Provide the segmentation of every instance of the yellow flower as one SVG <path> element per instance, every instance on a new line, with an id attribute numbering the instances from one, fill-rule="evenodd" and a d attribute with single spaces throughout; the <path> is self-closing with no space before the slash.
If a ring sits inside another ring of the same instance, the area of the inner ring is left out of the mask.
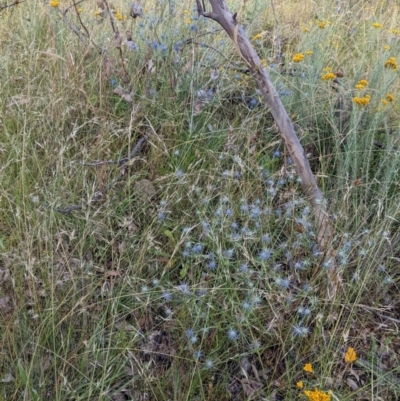
<path id="1" fill-rule="evenodd" d="M 49 5 L 55 8 L 57 8 L 59 6 L 60 2 L 60 0 L 51 0 L 49 3 Z"/>
<path id="2" fill-rule="evenodd" d="M 77 11 L 79 13 L 80 13 L 84 10 L 82 8 L 78 8 Z"/>
<path id="3" fill-rule="evenodd" d="M 328 24 L 322 21 L 318 21 L 317 23 L 319 27 L 319 28 L 324 29 L 326 28 L 327 25 Z"/>
<path id="4" fill-rule="evenodd" d="M 382 25 L 379 23 L 376 22 L 372 24 L 373 27 L 378 28 L 382 28 Z"/>
<path id="5" fill-rule="evenodd" d="M 363 79 L 364 80 L 360 80 L 355 86 L 357 90 L 358 89 L 361 90 L 366 88 L 367 85 L 368 87 L 368 81 L 367 81 Z"/>
<path id="6" fill-rule="evenodd" d="M 398 35 L 400 32 L 399 30 L 395 29 L 393 29 L 392 32 L 394 35 Z"/>
<path id="7" fill-rule="evenodd" d="M 390 46 L 386 45 L 382 48 L 384 48 L 385 51 L 386 49 L 386 51 L 390 49 Z"/>
<path id="8" fill-rule="evenodd" d="M 293 62 L 298 63 L 300 62 L 304 59 L 304 55 L 300 53 L 296 54 L 295 54 L 292 59 Z"/>
<path id="9" fill-rule="evenodd" d="M 95 10 L 94 13 L 95 16 L 98 17 L 102 15 L 102 11 L 98 10 Z"/>
<path id="10" fill-rule="evenodd" d="M 184 14 L 188 14 L 189 12 L 188 8 L 187 10 L 186 8 L 183 12 Z"/>
<path id="11" fill-rule="evenodd" d="M 252 39 L 253 41 L 258 40 L 262 37 L 262 33 L 258 33 L 260 34 L 256 34 L 255 37 L 254 35 Z"/>
<path id="12" fill-rule="evenodd" d="M 397 61 L 395 57 L 391 57 L 385 62 L 384 67 L 390 69 L 397 70 L 398 66 Z"/>
<path id="13" fill-rule="evenodd" d="M 303 32 L 310 32 L 309 28 L 305 27 L 303 28 Z"/>
<path id="14" fill-rule="evenodd" d="M 384 106 L 386 106 L 388 103 L 386 99 L 382 99 L 381 101 Z"/>
<path id="15" fill-rule="evenodd" d="M 370 102 L 370 95 L 366 95 L 363 97 L 353 97 L 352 101 L 360 106 L 365 106 L 369 104 Z"/>
<path id="16" fill-rule="evenodd" d="M 304 365 L 303 369 L 305 372 L 312 373 L 313 371 L 312 364 L 308 363 Z"/>
<path id="17" fill-rule="evenodd" d="M 313 51 L 309 50 L 310 51 L 306 51 L 305 54 L 308 55 L 312 55 L 313 53 Z"/>
<path id="18" fill-rule="evenodd" d="M 190 17 L 185 18 L 185 24 L 190 25 L 192 21 Z"/>
<path id="19" fill-rule="evenodd" d="M 123 19 L 123 17 L 120 11 L 121 10 L 117 10 L 115 14 L 115 18 L 120 21 L 124 20 Z"/>
<path id="20" fill-rule="evenodd" d="M 328 393 L 326 393 L 317 389 L 313 390 L 308 390 L 304 391 L 304 393 L 308 399 L 310 401 L 330 401 L 331 399 L 331 395 Z"/>
<path id="21" fill-rule="evenodd" d="M 346 352 L 344 358 L 346 363 L 351 363 L 355 362 L 357 358 L 356 353 L 354 349 L 355 348 L 349 347 Z"/>
<path id="22" fill-rule="evenodd" d="M 298 381 L 296 384 L 297 387 L 301 389 L 304 387 L 304 383 L 302 381 Z"/>
<path id="23" fill-rule="evenodd" d="M 395 99 L 394 95 L 392 94 L 387 94 L 385 97 L 385 98 L 388 102 L 393 103 Z"/>
<path id="24" fill-rule="evenodd" d="M 329 72 L 321 76 L 321 80 L 332 80 L 336 78 L 336 75 L 333 73 Z"/>

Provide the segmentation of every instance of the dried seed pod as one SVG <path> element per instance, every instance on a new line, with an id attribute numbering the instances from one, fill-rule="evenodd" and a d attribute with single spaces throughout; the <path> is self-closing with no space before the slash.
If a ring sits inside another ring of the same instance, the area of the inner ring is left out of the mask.
<path id="1" fill-rule="evenodd" d="M 143 15 L 143 13 L 142 9 L 139 4 L 135 3 L 132 3 L 130 9 L 130 16 L 135 19 L 135 18 L 144 16 Z"/>

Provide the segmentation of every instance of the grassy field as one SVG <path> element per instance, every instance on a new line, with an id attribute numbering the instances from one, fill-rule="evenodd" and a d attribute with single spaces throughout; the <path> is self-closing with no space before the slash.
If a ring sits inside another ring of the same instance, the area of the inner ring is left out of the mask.
<path id="1" fill-rule="evenodd" d="M 291 161 L 262 98 L 229 38 L 214 21 L 198 18 L 194 1 L 142 1 L 143 16 L 131 19 L 127 0 L 106 1 L 30 0 L 5 8 L 13 2 L 0 0 L 0 400 L 95 400 L 110 401 L 133 400 L 266 400 L 271 401 L 400 400 L 400 204 L 399 199 L 400 157 L 400 8 L 395 1 L 266 1 L 228 2 L 248 34 L 291 117 L 327 203 L 334 224 L 333 257 L 317 248 L 312 206 L 303 195 Z M 327 296 L 334 268 L 337 291 L 334 297 Z"/>

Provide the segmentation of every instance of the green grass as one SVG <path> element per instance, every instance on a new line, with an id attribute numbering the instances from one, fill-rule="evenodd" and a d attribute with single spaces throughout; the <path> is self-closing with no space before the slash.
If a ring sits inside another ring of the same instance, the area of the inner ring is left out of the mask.
<path id="1" fill-rule="evenodd" d="M 396 400 L 400 398 L 399 341 L 399 166 L 399 71 L 383 67 L 391 56 L 399 60 L 398 6 L 392 2 L 357 1 L 340 14 L 330 2 L 275 4 L 276 22 L 270 4 L 249 1 L 240 14 L 250 37 L 268 31 L 253 42 L 283 100 L 327 200 L 335 227 L 332 259 L 317 251 L 312 212 L 267 109 L 229 40 L 214 22 L 195 19 L 194 2 L 186 9 L 160 1 L 145 7 L 143 18 L 113 21 L 123 35 L 131 29 L 136 51 L 123 44 L 121 51 L 130 82 L 126 82 L 109 17 L 95 17 L 95 3 L 83 1 L 80 15 L 93 44 L 84 46 L 70 26 L 84 33 L 73 7 L 63 17 L 59 11 L 72 4 L 62 0 L 57 10 L 44 1 L 32 1 L 0 11 L 0 358 L 0 399 L 9 400 L 313 400 L 303 390 L 321 389 L 335 400 Z M 149 138 L 124 168 L 114 163 L 88 167 L 85 163 L 126 158 L 143 136 Z M 338 88 L 320 78 L 328 69 L 345 71 Z M 331 266 L 337 266 L 337 292 L 333 298 L 327 297 Z M 343 358 L 348 346 L 356 349 L 357 361 L 349 365 Z M 113 91 L 119 85 L 132 94 L 130 103 Z M 370 94 L 370 103 L 362 108 L 351 100 Z M 114 2 L 123 16 L 128 15 L 127 4 Z M 354 89 L 360 79 L 369 81 L 365 90 Z M 297 52 L 306 55 L 299 64 L 291 60 Z M 67 214 L 56 211 L 73 205 L 79 208 Z M 344 101 L 342 121 L 337 107 L 340 99 Z M 304 364 L 312 363 L 313 373 L 303 371 Z M 391 93 L 395 101 L 381 102 Z"/>

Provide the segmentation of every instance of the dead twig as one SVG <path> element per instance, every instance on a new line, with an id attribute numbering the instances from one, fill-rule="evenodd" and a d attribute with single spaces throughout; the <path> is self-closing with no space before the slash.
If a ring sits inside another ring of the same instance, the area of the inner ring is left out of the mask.
<path id="1" fill-rule="evenodd" d="M 333 228 L 324 197 L 322 192 L 318 186 L 303 148 L 297 136 L 293 125 L 283 105 L 275 88 L 245 32 L 238 22 L 237 15 L 230 11 L 225 0 L 209 0 L 212 10 L 208 13 L 200 0 L 196 0 L 199 15 L 210 18 L 219 23 L 231 38 L 240 56 L 244 60 L 257 84 L 274 119 L 284 143 L 293 161 L 296 172 L 300 178 L 303 191 L 313 207 L 315 215 L 317 231 L 317 239 L 319 250 L 330 259 L 333 252 L 332 248 Z M 330 287 L 328 291 L 328 297 L 333 299 L 340 281 L 340 277 L 335 267 L 332 267 L 330 274 L 332 278 Z"/>
<path id="2" fill-rule="evenodd" d="M 16 0 L 14 3 L 6 5 L 0 7 L 0 12 L 4 10 L 5 9 L 18 5 L 24 2 L 26 2 L 26 0 Z"/>

